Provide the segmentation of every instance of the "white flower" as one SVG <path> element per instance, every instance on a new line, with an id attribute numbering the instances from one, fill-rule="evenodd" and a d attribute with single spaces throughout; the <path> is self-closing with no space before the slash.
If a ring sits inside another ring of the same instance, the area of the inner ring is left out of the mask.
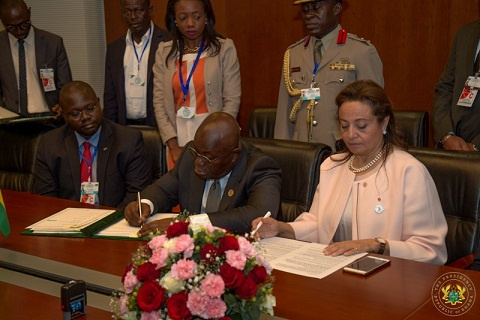
<path id="1" fill-rule="evenodd" d="M 276 305 L 276 300 L 275 296 L 269 294 L 264 298 L 266 298 L 265 302 L 261 305 L 261 308 L 268 314 L 273 316 L 273 307 L 277 306 Z"/>
<path id="2" fill-rule="evenodd" d="M 126 320 L 137 320 L 136 311 L 131 311 L 127 313 L 126 313 L 121 316 L 121 319 Z"/>
<path id="3" fill-rule="evenodd" d="M 194 224 L 190 223 L 189 225 L 189 229 L 193 232 L 193 235 L 195 235 L 204 230 L 205 230 L 204 226 L 200 224 Z"/>
<path id="4" fill-rule="evenodd" d="M 170 239 L 163 244 L 163 247 L 168 250 L 171 255 L 173 252 L 173 248 L 174 248 L 177 241 L 178 241 L 178 237 L 176 237 L 171 239 Z"/>
<path id="5" fill-rule="evenodd" d="M 171 272 L 168 272 L 160 281 L 161 286 L 169 293 L 174 294 L 184 290 L 185 282 L 182 280 L 173 278 L 171 275 Z"/>

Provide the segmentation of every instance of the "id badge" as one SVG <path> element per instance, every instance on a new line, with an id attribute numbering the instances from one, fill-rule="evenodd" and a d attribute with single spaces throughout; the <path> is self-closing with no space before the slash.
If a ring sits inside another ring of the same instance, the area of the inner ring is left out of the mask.
<path id="1" fill-rule="evenodd" d="M 82 203 L 95 204 L 99 204 L 98 196 L 99 188 L 99 182 L 83 182 L 81 183 L 81 187 L 80 202 Z"/>
<path id="2" fill-rule="evenodd" d="M 183 106 L 179 108 L 177 112 L 177 117 L 188 119 L 190 119 L 194 117 L 195 115 L 195 107 L 191 107 Z"/>
<path id="3" fill-rule="evenodd" d="M 476 96 L 478 92 L 478 89 L 474 88 L 469 87 L 471 86 L 465 86 L 463 90 L 457 103 L 457 105 L 465 107 L 472 107 L 473 104 L 475 100 Z"/>
<path id="4" fill-rule="evenodd" d="M 131 75 L 129 80 L 129 84 L 130 88 L 129 89 L 129 93 L 130 97 L 135 98 L 142 98 L 143 94 L 144 82 L 140 76 L 135 75 Z"/>
<path id="5" fill-rule="evenodd" d="M 47 69 L 40 69 L 40 76 L 42 80 L 43 87 L 45 92 L 55 91 L 56 89 L 54 78 L 54 70 L 53 68 L 49 68 Z"/>
<path id="6" fill-rule="evenodd" d="M 308 88 L 306 89 L 302 89 L 301 92 L 301 97 L 302 101 L 313 100 L 319 100 L 320 98 L 320 88 Z"/>

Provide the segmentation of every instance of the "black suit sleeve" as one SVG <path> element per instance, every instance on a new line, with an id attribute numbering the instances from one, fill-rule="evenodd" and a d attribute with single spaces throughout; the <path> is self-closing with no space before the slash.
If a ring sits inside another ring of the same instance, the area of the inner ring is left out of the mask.
<path id="1" fill-rule="evenodd" d="M 38 194 L 55 197 L 59 197 L 58 187 L 58 183 L 56 180 L 54 175 L 49 166 L 47 156 L 48 153 L 47 148 L 48 143 L 43 135 L 40 139 L 35 165 L 35 171 L 33 188 L 33 192 Z"/>
<path id="2" fill-rule="evenodd" d="M 103 112 L 105 118 L 117 123 L 118 123 L 118 107 L 114 82 L 114 78 L 112 72 L 112 66 L 114 58 L 112 57 L 113 53 L 113 49 L 111 45 L 107 46 L 107 51 L 105 65 L 105 71 L 104 94 L 104 107 Z"/>

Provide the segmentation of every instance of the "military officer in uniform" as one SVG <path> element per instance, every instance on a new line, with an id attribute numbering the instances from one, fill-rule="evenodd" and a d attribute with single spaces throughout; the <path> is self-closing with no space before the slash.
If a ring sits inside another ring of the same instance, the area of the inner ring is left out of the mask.
<path id="1" fill-rule="evenodd" d="M 283 72 L 279 92 L 274 137 L 278 139 L 284 139 L 324 143 L 334 148 L 336 141 L 340 139 L 337 117 L 337 110 L 335 99 L 338 93 L 349 84 L 358 80 L 367 79 L 373 80 L 383 87 L 383 66 L 375 47 L 368 41 L 346 32 L 339 24 L 339 19 L 342 9 L 342 0 L 296 0 L 293 5 L 301 5 L 304 22 L 309 35 L 288 48 L 284 57 Z"/>

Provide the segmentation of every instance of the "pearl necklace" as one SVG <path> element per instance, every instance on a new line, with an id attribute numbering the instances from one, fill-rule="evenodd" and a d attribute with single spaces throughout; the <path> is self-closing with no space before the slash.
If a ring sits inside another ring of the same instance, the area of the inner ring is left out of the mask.
<path id="1" fill-rule="evenodd" d="M 349 169 L 354 173 L 359 173 L 363 172 L 367 170 L 371 167 L 382 157 L 385 152 L 387 148 L 387 145 L 385 145 L 379 152 L 375 157 L 375 158 L 368 163 L 364 166 L 360 168 L 356 168 L 353 166 L 353 162 L 355 158 L 355 155 L 352 155 L 350 158 L 348 165 Z"/>

